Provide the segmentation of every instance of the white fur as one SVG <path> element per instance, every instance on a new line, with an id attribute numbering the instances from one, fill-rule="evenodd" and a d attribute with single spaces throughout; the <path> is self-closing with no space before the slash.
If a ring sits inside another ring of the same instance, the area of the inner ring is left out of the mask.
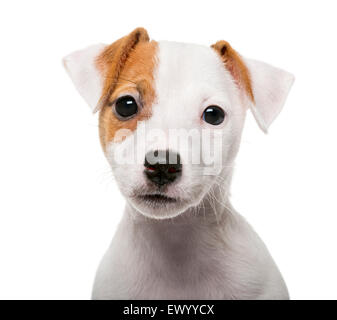
<path id="1" fill-rule="evenodd" d="M 103 79 L 96 67 L 95 62 L 96 57 L 101 53 L 105 45 L 101 44 L 97 44 L 78 51 L 74 52 L 63 58 L 63 62 L 64 66 L 75 86 L 80 94 L 88 104 L 92 110 L 94 112 L 102 92 Z"/>
<path id="2" fill-rule="evenodd" d="M 110 143 L 107 150 L 107 157 L 121 191 L 127 202 L 123 218 L 111 244 L 100 264 L 96 277 L 92 297 L 96 299 L 288 299 L 287 288 L 278 269 L 264 244 L 250 226 L 232 207 L 229 201 L 229 193 L 234 161 L 239 148 L 246 110 L 251 106 L 243 99 L 230 74 L 224 67 L 220 58 L 213 49 L 202 46 L 160 41 L 158 52 L 158 66 L 155 72 L 155 89 L 157 98 L 152 107 L 152 117 L 144 123 L 148 130 L 162 129 L 165 134 L 152 144 L 141 145 L 136 143 L 141 159 L 151 149 L 169 149 L 180 153 L 183 160 L 195 150 L 183 148 L 167 140 L 168 131 L 173 128 L 201 130 L 208 127 L 214 134 L 211 144 L 223 143 L 221 168 L 215 176 L 203 174 L 203 165 L 183 164 L 182 179 L 167 186 L 166 195 L 178 198 L 179 202 L 153 209 L 133 195 L 154 191 L 154 187 L 148 184 L 143 173 L 143 163 L 121 165 L 116 163 L 114 155 L 124 149 L 131 152 L 133 144 L 145 134 L 140 125 L 131 136 L 120 143 Z M 264 64 L 247 61 L 251 73 L 256 103 L 253 111 L 261 127 L 265 130 L 280 111 L 290 86 L 291 78 L 285 73 Z M 226 111 L 227 117 L 221 125 L 214 127 L 202 121 L 201 116 L 206 106 L 217 104 Z M 81 81 L 77 78 L 76 82 L 83 88 Z"/>
<path id="3" fill-rule="evenodd" d="M 294 76 L 286 71 L 276 68 L 268 64 L 254 60 L 248 59 L 244 61 L 249 69 L 251 77 L 255 103 L 251 105 L 252 112 L 258 124 L 263 131 L 266 132 L 271 124 L 280 112 L 284 104 L 294 80 Z"/>

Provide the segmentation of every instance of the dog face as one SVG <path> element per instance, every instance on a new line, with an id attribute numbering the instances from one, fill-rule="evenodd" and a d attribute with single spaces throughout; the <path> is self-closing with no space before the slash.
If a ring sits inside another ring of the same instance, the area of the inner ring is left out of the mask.
<path id="1" fill-rule="evenodd" d="M 265 131 L 280 111 L 293 82 L 293 76 L 286 72 L 260 62 L 244 59 L 235 52 L 227 42 L 220 41 L 210 47 L 172 42 L 160 42 L 150 41 L 146 31 L 140 27 L 128 35 L 107 46 L 97 45 L 74 53 L 64 58 L 64 64 L 76 87 L 94 111 L 100 111 L 99 122 L 101 144 L 122 193 L 131 205 L 146 216 L 159 219 L 173 217 L 183 212 L 190 207 L 197 206 L 212 188 L 231 175 L 231 170 L 239 145 L 247 108 L 252 111 L 261 129 Z"/>

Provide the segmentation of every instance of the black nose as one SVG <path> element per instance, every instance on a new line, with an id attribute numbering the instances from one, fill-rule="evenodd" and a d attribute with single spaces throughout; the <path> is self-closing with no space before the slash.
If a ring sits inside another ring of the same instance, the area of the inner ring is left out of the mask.
<path id="1" fill-rule="evenodd" d="M 158 186 L 162 186 L 172 182 L 178 178 L 181 175 L 182 167 L 179 154 L 168 150 L 157 150 L 146 153 L 144 165 L 145 167 L 144 172 L 147 178 L 152 182 Z"/>

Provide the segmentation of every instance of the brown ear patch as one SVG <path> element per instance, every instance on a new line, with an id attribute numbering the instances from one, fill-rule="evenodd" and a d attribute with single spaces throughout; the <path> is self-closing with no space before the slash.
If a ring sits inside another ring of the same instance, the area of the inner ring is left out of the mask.
<path id="1" fill-rule="evenodd" d="M 240 55 L 233 49 L 227 41 L 222 40 L 217 42 L 211 46 L 220 56 L 224 63 L 226 67 L 231 74 L 237 84 L 239 88 L 244 90 L 250 99 L 254 102 L 254 97 L 251 82 L 249 71 Z"/>
<path id="2" fill-rule="evenodd" d="M 99 125 L 101 143 L 105 151 L 107 143 L 113 140 L 118 130 L 123 129 L 127 129 L 133 131 L 137 128 L 137 122 L 148 119 L 152 113 L 151 107 L 155 98 L 154 81 L 154 77 L 153 73 L 156 65 L 156 57 L 157 43 L 154 41 L 149 41 L 148 35 L 144 29 L 138 28 L 126 37 L 118 40 L 104 50 L 97 60 L 97 65 L 99 69 L 104 75 L 105 79 L 103 90 L 99 106 L 100 110 Z M 139 96 L 139 112 L 132 118 L 125 121 L 118 119 L 114 113 L 113 109 L 114 107 L 113 102 L 121 95 L 130 93 Z"/>
<path id="3" fill-rule="evenodd" d="M 105 80 L 104 83 L 101 97 L 99 101 L 96 109 L 100 109 L 104 105 L 116 86 L 117 81 L 124 66 L 129 56 L 131 51 L 135 48 L 138 43 L 143 42 L 149 42 L 149 37 L 147 31 L 143 28 L 137 28 L 128 35 L 116 41 L 110 45 L 106 47 L 104 51 L 97 57 L 96 63 L 97 67 L 104 76 Z"/>

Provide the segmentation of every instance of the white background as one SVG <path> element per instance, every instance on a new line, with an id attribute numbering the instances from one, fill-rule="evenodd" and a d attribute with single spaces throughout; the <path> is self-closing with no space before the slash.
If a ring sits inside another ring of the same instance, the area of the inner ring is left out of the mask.
<path id="1" fill-rule="evenodd" d="M 336 6 L 335 1 L 148 1 L 2 1 L 0 5 L 0 89 L 0 163 L 0 298 L 37 299 L 90 299 L 91 288 L 98 263 L 109 243 L 121 217 L 124 202 L 115 185 L 98 141 L 97 116 L 93 116 L 86 104 L 78 94 L 62 67 L 61 58 L 70 52 L 97 42 L 111 43 L 139 26 L 145 27 L 152 38 L 198 43 L 209 45 L 220 39 L 226 39 L 243 55 L 265 61 L 294 73 L 296 80 L 283 111 L 266 136 L 258 128 L 252 117 L 248 117 L 236 168 L 232 191 L 232 201 L 237 210 L 246 217 L 266 243 L 283 274 L 293 299 L 337 299 L 337 237 L 336 160 L 337 107 L 336 98 L 337 83 Z"/>

